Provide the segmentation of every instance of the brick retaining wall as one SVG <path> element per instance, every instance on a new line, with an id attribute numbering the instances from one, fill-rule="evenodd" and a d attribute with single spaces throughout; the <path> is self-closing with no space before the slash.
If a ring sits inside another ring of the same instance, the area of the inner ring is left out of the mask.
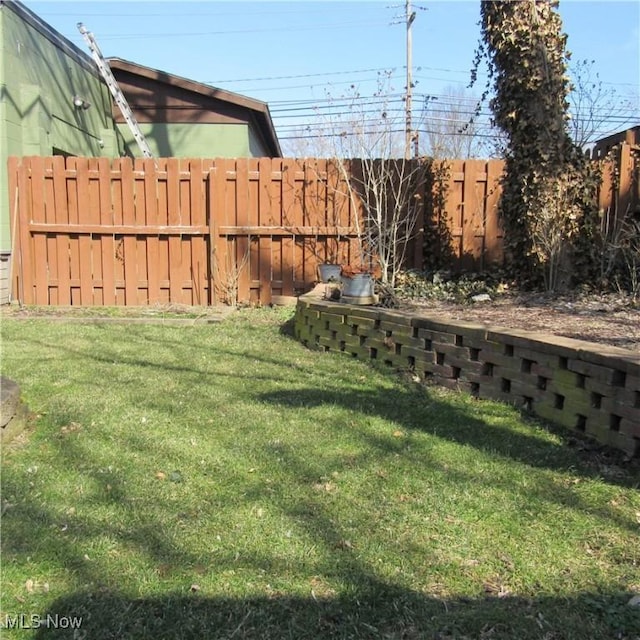
<path id="1" fill-rule="evenodd" d="M 540 333 L 493 327 L 461 321 L 450 321 L 381 308 L 352 306 L 322 299 L 316 292 L 299 297 L 295 320 L 295 337 L 309 347 L 348 353 L 355 357 L 380 360 L 394 367 L 412 370 L 422 379 L 453 389 L 465 391 L 477 397 L 498 400 L 513 404 L 554 423 L 577 430 L 633 456 L 640 454 L 640 355 L 623 349 Z"/>

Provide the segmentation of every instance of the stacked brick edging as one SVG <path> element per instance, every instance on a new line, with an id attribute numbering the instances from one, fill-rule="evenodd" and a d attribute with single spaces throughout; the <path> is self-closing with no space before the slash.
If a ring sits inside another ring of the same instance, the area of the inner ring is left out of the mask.
<path id="1" fill-rule="evenodd" d="M 423 379 L 450 388 L 468 392 L 477 397 L 493 399 L 517 405 L 549 421 L 579 431 L 632 456 L 640 454 L 640 355 L 623 349 L 534 332 L 490 327 L 481 324 L 458 321 L 444 321 L 420 315 L 371 307 L 361 307 L 320 299 L 313 293 L 298 299 L 295 321 L 295 337 L 307 346 L 350 353 L 354 357 L 380 360 L 392 366 L 412 370 Z"/>

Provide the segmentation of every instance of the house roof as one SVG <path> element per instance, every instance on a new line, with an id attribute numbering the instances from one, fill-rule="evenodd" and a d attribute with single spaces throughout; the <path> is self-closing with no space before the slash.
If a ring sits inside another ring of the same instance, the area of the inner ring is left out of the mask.
<path id="1" fill-rule="evenodd" d="M 615 144 L 621 142 L 625 142 L 629 144 L 640 144 L 640 125 L 636 125 L 619 132 L 610 135 L 600 139 L 595 142 L 596 145 L 607 144 Z"/>
<path id="2" fill-rule="evenodd" d="M 100 76 L 98 69 L 90 56 L 66 38 L 18 0 L 0 0 L 0 9 L 5 9 L 13 12 L 58 48 L 86 70 L 99 78 Z"/>
<path id="3" fill-rule="evenodd" d="M 621 143 L 626 143 L 630 145 L 640 145 L 640 125 L 637 125 L 595 141 L 592 153 L 592 158 L 600 158 L 605 156 L 611 149 L 613 147 Z"/>
<path id="4" fill-rule="evenodd" d="M 126 96 L 139 122 L 151 121 L 161 113 L 164 121 L 185 122 L 251 122 L 272 156 L 277 157 L 282 155 L 279 143 L 271 117 L 267 103 L 182 77 L 112 56 L 108 61 L 114 75 Z M 159 95 L 163 95 L 163 100 L 158 100 Z"/>

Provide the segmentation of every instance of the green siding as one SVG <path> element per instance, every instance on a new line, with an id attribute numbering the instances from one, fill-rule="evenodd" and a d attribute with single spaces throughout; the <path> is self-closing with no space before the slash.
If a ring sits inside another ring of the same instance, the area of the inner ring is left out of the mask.
<path id="1" fill-rule="evenodd" d="M 91 73 L 89 63 L 83 64 L 57 46 L 5 5 L 0 8 L 0 165 L 3 169 L 0 173 L 0 252 L 9 251 L 11 247 L 8 189 L 7 160 L 9 156 L 38 155 L 50 156 L 55 148 L 74 155 L 107 156 L 119 155 L 115 146 L 110 94 L 97 73 Z M 93 105 L 87 110 L 76 110 L 71 100 L 76 93 Z"/>
<path id="2" fill-rule="evenodd" d="M 188 157 L 193 158 L 232 157 L 246 157 L 254 155 L 251 151 L 248 129 L 247 125 L 221 124 L 155 123 L 140 123 L 140 128 L 148 143 L 154 155 L 158 157 Z M 135 141 L 131 132 L 126 124 L 118 125 L 119 133 L 124 141 L 124 148 L 126 153 L 135 157 L 142 155 Z"/>

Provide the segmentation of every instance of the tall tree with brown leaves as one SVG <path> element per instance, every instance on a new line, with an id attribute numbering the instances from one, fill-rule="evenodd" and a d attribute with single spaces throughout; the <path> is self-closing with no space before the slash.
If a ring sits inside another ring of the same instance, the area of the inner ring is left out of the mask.
<path id="1" fill-rule="evenodd" d="M 567 71 L 567 36 L 563 33 L 557 0 L 483 0 L 481 4 L 482 41 L 477 58 L 478 63 L 484 56 L 488 63 L 493 95 L 490 103 L 496 124 L 507 136 L 506 166 L 500 210 L 505 233 L 507 264 L 513 274 L 524 284 L 544 284 L 548 291 L 566 287 L 573 276 L 580 275 L 579 238 L 589 231 L 597 182 L 585 159 L 569 134 L 569 79 Z"/>

